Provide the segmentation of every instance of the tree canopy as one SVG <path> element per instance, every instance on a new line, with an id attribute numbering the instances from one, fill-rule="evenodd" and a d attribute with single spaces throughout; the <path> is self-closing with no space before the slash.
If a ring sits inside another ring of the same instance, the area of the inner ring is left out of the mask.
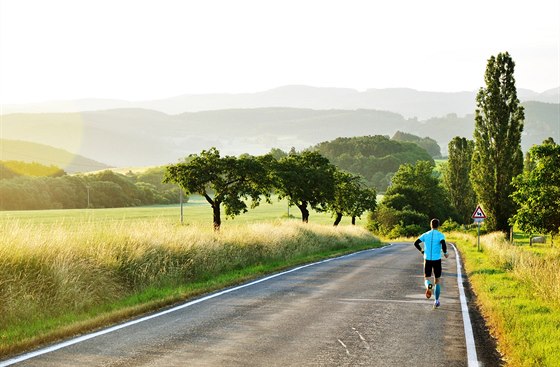
<path id="1" fill-rule="evenodd" d="M 509 228 L 509 220 L 516 211 L 516 205 L 511 196 L 513 191 L 512 178 L 520 174 L 523 168 L 523 155 L 521 149 L 521 134 L 523 130 L 524 111 L 518 100 L 514 76 L 514 62 L 507 52 L 491 57 L 488 61 L 485 74 L 485 81 L 486 87 L 480 89 L 477 95 L 476 102 L 474 139 L 475 143 L 470 178 L 479 202 L 483 207 L 488 217 L 486 223 L 488 229 L 507 232 Z"/>
<path id="2" fill-rule="evenodd" d="M 367 185 L 375 188 L 380 192 L 386 191 L 392 176 L 398 169 L 400 165 L 406 163 L 413 164 L 419 160 L 434 161 L 427 151 L 414 143 L 391 140 L 386 136 L 377 135 L 375 136 L 351 137 L 343 137 L 319 144 L 312 148 L 327 158 L 333 164 L 342 170 L 364 177 Z"/>
<path id="3" fill-rule="evenodd" d="M 471 214 L 476 206 L 476 195 L 474 191 L 469 177 L 471 169 L 471 163 L 474 146 L 474 142 L 465 138 L 455 137 L 448 145 L 448 160 L 443 171 L 443 183 L 449 195 L 450 202 L 452 206 L 456 211 L 459 219 L 462 224 L 468 224 L 471 220 Z"/>
<path id="4" fill-rule="evenodd" d="M 268 156 L 257 158 L 250 156 L 235 157 L 231 156 L 221 157 L 219 152 L 215 147 L 207 151 L 203 150 L 199 155 L 190 155 L 187 162 L 167 166 L 165 177 L 165 182 L 173 182 L 178 184 L 189 194 L 197 193 L 203 196 L 211 206 L 213 210 L 213 225 L 217 231 L 221 225 L 221 205 L 224 205 L 226 215 L 233 217 L 247 211 L 246 199 L 251 199 L 251 208 L 259 205 L 262 196 L 268 199 L 270 195 L 270 183 L 264 161 L 272 161 L 272 157 Z"/>
<path id="5" fill-rule="evenodd" d="M 334 174 L 336 169 L 329 161 L 318 152 L 306 151 L 298 154 L 293 152 L 275 162 L 272 169 L 273 183 L 275 189 L 280 199 L 287 198 L 291 206 L 295 205 L 300 209 L 303 222 L 308 222 L 309 216 L 308 206 L 318 211 L 322 211 L 326 210 L 327 204 L 333 200 L 335 189 L 335 183 Z"/>
<path id="6" fill-rule="evenodd" d="M 560 146 L 550 139 L 541 145 L 531 148 L 528 154 L 531 167 L 515 178 L 513 184 L 515 190 L 512 195 L 513 200 L 519 205 L 519 209 L 512 219 L 511 224 L 517 223 L 522 231 L 529 233 L 548 233 L 552 235 L 558 234 L 560 230 Z"/>
<path id="7" fill-rule="evenodd" d="M 422 138 L 412 134 L 399 131 L 397 131 L 391 139 L 396 141 L 409 142 L 413 143 L 424 149 L 429 153 L 431 157 L 436 158 L 441 157 L 441 149 L 436 140 L 429 137 Z"/>
<path id="8" fill-rule="evenodd" d="M 334 224 L 335 227 L 339 224 L 343 216 L 350 216 L 352 219 L 352 224 L 355 224 L 355 218 L 360 217 L 364 212 L 375 210 L 376 204 L 376 193 L 374 189 L 366 187 L 362 182 L 362 178 L 349 173 L 338 170 L 334 174 L 335 182 L 335 190 L 333 200 L 327 204 L 328 211 L 332 212 L 336 218 Z"/>
<path id="9" fill-rule="evenodd" d="M 436 218 L 442 219 L 454 216 L 451 208 L 445 191 L 440 184 L 439 180 L 434 174 L 434 164 L 428 161 L 420 161 L 414 165 L 406 164 L 402 165 L 394 176 L 391 185 L 387 190 L 376 212 L 371 215 L 369 227 L 380 233 L 396 237 L 417 235 L 429 227 L 429 218 Z"/>

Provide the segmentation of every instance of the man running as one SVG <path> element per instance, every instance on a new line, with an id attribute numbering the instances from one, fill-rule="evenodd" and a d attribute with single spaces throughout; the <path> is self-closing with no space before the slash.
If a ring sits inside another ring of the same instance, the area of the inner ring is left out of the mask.
<path id="1" fill-rule="evenodd" d="M 426 293 L 425 292 L 427 299 L 431 298 L 433 286 L 430 280 L 433 269 L 435 280 L 435 297 L 434 308 L 438 308 L 440 305 L 439 297 L 441 291 L 440 280 L 442 272 L 441 256 L 441 252 L 443 249 L 444 256 L 448 259 L 447 246 L 445 240 L 445 236 L 436 229 L 439 227 L 439 219 L 432 219 L 430 223 L 431 230 L 423 234 L 415 241 L 414 246 L 424 255 L 424 270 Z M 419 245 L 422 241 L 424 244 L 424 249 Z"/>

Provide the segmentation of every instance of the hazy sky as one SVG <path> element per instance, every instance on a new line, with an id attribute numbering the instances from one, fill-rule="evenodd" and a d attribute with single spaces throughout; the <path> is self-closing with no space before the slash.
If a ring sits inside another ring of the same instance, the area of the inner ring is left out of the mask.
<path id="1" fill-rule="evenodd" d="M 381 1 L 275 0 L 183 0 L 0 0 L 0 103 L 13 103 L 94 97 L 139 100 L 163 98 L 189 93 L 236 92 L 255 92 L 290 84 L 351 88 L 362 90 L 369 88 L 407 87 L 432 91 L 453 91 L 476 90 L 483 85 L 483 75 L 488 57 L 508 50 L 516 63 L 517 87 L 541 91 L 560 86 L 560 0 L 513 1 L 509 0 L 385 0 Z"/>

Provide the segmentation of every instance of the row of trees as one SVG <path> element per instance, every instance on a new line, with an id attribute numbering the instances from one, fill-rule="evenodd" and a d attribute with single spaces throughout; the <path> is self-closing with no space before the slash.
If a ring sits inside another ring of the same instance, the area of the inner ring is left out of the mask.
<path id="1" fill-rule="evenodd" d="M 69 176 L 64 173 L 58 177 L 38 177 L 20 176 L 9 179 L 0 179 L 0 210 L 64 209 L 125 207 L 142 205 L 165 204 L 177 203 L 179 199 L 179 189 L 176 185 L 162 184 L 163 172 L 163 167 L 149 170 L 141 174 L 136 175 L 131 173 L 124 175 L 108 171 L 104 171 L 96 174 Z"/>
<path id="2" fill-rule="evenodd" d="M 550 138 L 530 149 L 524 163 L 521 148 L 521 138 L 524 122 L 524 108 L 520 105 L 515 88 L 514 69 L 515 64 L 507 52 L 491 57 L 488 61 L 485 77 L 486 87 L 479 90 L 476 103 L 474 141 L 456 137 L 449 144 L 449 158 L 444 180 L 452 205 L 458 212 L 463 223 L 470 221 L 469 212 L 477 202 L 482 205 L 487 215 L 486 226 L 491 231 L 509 232 L 510 226 L 517 224 L 522 231 L 529 233 L 548 233 L 553 236 L 560 232 L 560 147 Z"/>
<path id="3" fill-rule="evenodd" d="M 300 209 L 303 222 L 308 222 L 310 208 L 320 211 L 329 211 L 336 216 L 334 225 L 338 224 L 344 215 L 352 217 L 352 223 L 367 210 L 374 210 L 376 205 L 376 191 L 365 186 L 360 177 L 339 170 L 318 152 L 306 151 L 301 153 L 291 152 L 286 156 L 269 154 L 256 157 L 245 155 L 238 157 L 229 156 L 221 157 L 216 147 L 196 155 L 191 155 L 183 162 L 167 167 L 165 181 L 178 184 L 189 194 L 199 194 L 206 198 L 213 211 L 213 225 L 217 231 L 221 224 L 221 208 L 224 207 L 226 215 L 233 217 L 259 205 L 262 199 L 270 203 L 271 194 L 277 194 L 280 199 L 286 198 L 290 205 L 295 205 Z"/>
<path id="4" fill-rule="evenodd" d="M 415 165 L 403 165 L 395 175 L 383 201 L 376 212 L 371 214 L 370 227 L 377 231 L 395 236 L 406 235 L 415 235 L 424 228 L 430 217 L 449 218 L 466 225 L 477 203 L 483 207 L 487 215 L 486 226 L 488 230 L 509 232 L 510 226 L 518 224 L 521 230 L 530 233 L 544 233 L 557 234 L 560 230 L 560 147 L 550 138 L 528 152 L 523 171 L 523 155 L 521 149 L 521 135 L 523 130 L 524 110 L 517 97 L 514 75 L 514 63 L 507 51 L 489 59 L 485 75 L 485 87 L 479 90 L 476 101 L 474 140 L 456 136 L 448 145 L 449 157 L 444 169 L 441 184 L 429 162 L 420 162 Z"/>

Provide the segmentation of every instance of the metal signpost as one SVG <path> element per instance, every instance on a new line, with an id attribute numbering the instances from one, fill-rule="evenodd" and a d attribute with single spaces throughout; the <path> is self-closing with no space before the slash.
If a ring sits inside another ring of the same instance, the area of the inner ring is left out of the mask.
<path id="1" fill-rule="evenodd" d="M 477 225 L 477 250 L 480 251 L 480 224 L 487 218 L 480 205 L 478 205 L 471 217 Z"/>

